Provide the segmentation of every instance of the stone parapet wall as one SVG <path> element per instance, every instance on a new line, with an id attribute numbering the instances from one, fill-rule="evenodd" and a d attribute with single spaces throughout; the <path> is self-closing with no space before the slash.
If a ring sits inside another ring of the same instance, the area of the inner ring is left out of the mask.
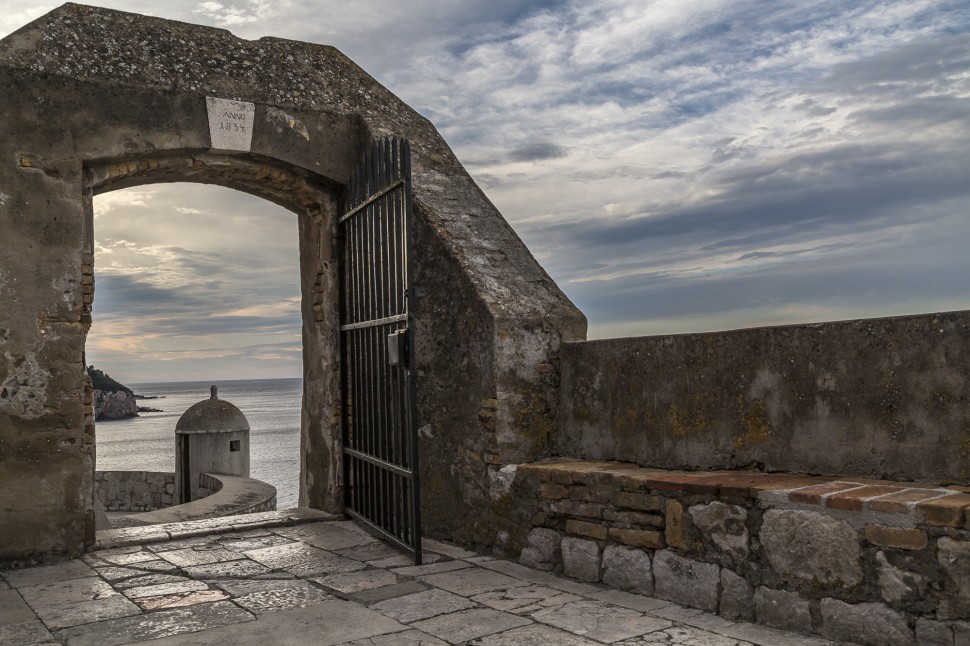
<path id="1" fill-rule="evenodd" d="M 166 508 L 174 504 L 175 474 L 167 472 L 129 471 L 96 471 L 95 476 L 95 492 L 106 511 L 120 511 L 143 512 Z"/>
<path id="2" fill-rule="evenodd" d="M 738 471 L 686 472 L 642 468 L 626 463 L 564 459 L 518 466 L 511 495 L 532 528 L 518 558 L 522 564 L 695 607 L 733 620 L 742 619 L 838 641 L 877 645 L 970 643 L 970 604 L 970 488 L 856 478 Z"/>
<path id="3" fill-rule="evenodd" d="M 564 344 L 561 351 L 562 382 L 556 455 L 602 460 L 624 460 L 651 467 L 674 469 L 750 469 L 860 475 L 901 480 L 946 478 L 951 482 L 968 483 L 970 472 L 970 311 L 693 334 L 616 339 Z"/>
<path id="4" fill-rule="evenodd" d="M 210 492 L 206 496 L 198 498 L 190 502 L 147 513 L 130 516 L 125 518 L 124 526 L 152 525 L 196 520 L 242 514 L 249 514 L 276 510 L 276 488 L 269 484 L 255 479 L 244 477 L 205 473 L 200 475 L 201 490 Z"/>
<path id="5" fill-rule="evenodd" d="M 199 474 L 199 487 L 197 491 L 197 499 L 201 499 L 220 491 L 223 487 L 223 482 L 216 476 L 206 473 Z M 273 508 L 275 510 L 275 504 Z"/>

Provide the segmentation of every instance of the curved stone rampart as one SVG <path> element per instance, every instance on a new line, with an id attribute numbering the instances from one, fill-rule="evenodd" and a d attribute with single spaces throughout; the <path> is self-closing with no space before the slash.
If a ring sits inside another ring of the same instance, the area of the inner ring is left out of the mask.
<path id="1" fill-rule="evenodd" d="M 264 482 L 250 478 L 213 474 L 200 474 L 200 491 L 210 492 L 206 496 L 188 503 L 126 517 L 118 526 L 129 526 L 150 525 L 203 519 L 276 510 L 276 488 Z"/>

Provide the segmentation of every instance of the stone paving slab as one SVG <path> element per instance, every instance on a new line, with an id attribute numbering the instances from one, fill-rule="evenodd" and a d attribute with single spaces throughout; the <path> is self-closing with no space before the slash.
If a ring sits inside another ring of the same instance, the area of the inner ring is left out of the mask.
<path id="1" fill-rule="evenodd" d="M 0 644 L 114 644 L 147 643 L 157 646 L 172 644 L 314 644 L 348 646 L 465 644 L 479 646 L 532 644 L 576 646 L 609 643 L 637 646 L 680 644 L 687 646 L 817 646 L 830 642 L 755 625 L 735 623 L 714 615 L 666 601 L 581 582 L 434 541 L 426 555 L 430 563 L 414 567 L 412 559 L 348 522 L 330 519 L 312 524 L 236 529 L 214 523 L 187 529 L 168 528 L 168 535 L 199 534 L 171 540 L 99 550 L 71 562 L 0 573 Z"/>
<path id="2" fill-rule="evenodd" d="M 204 582 L 191 580 L 186 579 L 182 581 L 156 584 L 131 588 L 122 591 L 123 594 L 130 599 L 138 599 L 148 597 L 188 593 L 208 589 L 208 585 Z"/>
<path id="3" fill-rule="evenodd" d="M 270 567 L 245 558 L 241 559 L 187 567 L 182 570 L 189 576 L 196 579 L 222 579 L 237 578 L 242 579 L 257 575 L 267 574 L 273 571 Z"/>
<path id="4" fill-rule="evenodd" d="M 16 623 L 26 621 L 30 621 L 36 618 L 32 609 L 26 602 L 18 591 L 13 589 L 7 589 L 5 590 L 0 590 L 0 625 Z"/>
<path id="5" fill-rule="evenodd" d="M 409 554 L 400 554 L 382 559 L 373 561 L 369 561 L 369 564 L 376 567 L 393 568 L 406 566 L 414 564 L 413 556 Z M 423 555 L 423 564 L 433 564 L 443 559 L 442 555 L 434 553 L 427 553 Z"/>
<path id="6" fill-rule="evenodd" d="M 219 542 L 224 547 L 239 553 L 251 550 L 287 544 L 293 542 L 293 540 L 284 536 L 274 534 L 268 533 L 263 536 L 237 538 L 233 538 Z"/>
<path id="7" fill-rule="evenodd" d="M 98 532 L 96 547 L 99 549 L 123 546 L 144 545 L 188 537 L 233 532 L 244 532 L 269 528 L 284 527 L 326 521 L 340 522 L 344 517 L 309 508 L 295 508 L 286 510 L 229 516 L 210 519 L 128 528 L 115 529 Z"/>
<path id="8" fill-rule="evenodd" d="M 372 536 L 350 529 L 340 523 L 334 523 L 330 525 L 305 525 L 297 527 L 277 529 L 274 533 L 290 540 L 297 541 L 323 549 L 333 551 L 357 547 L 368 544 L 381 547 L 385 545 Z"/>
<path id="9" fill-rule="evenodd" d="M 178 566 L 161 559 L 155 559 L 153 560 L 143 561 L 127 566 L 121 567 L 110 565 L 100 565 L 97 563 L 91 563 L 99 575 L 107 579 L 110 577 L 104 572 L 113 573 L 117 575 L 114 580 L 135 576 L 153 573 L 173 573 L 179 570 Z M 136 574 L 127 574 L 122 570 L 133 571 Z"/>
<path id="10" fill-rule="evenodd" d="M 611 590 L 609 589 L 600 591 L 587 595 L 588 598 L 606 602 L 620 607 L 643 612 L 648 612 L 672 606 L 671 602 L 641 595 L 626 592 L 618 590 Z"/>
<path id="11" fill-rule="evenodd" d="M 402 556 L 399 550 L 393 546 L 382 542 L 375 542 L 367 544 L 334 550 L 337 554 L 361 561 L 367 562 L 380 561 L 384 559 Z"/>
<path id="12" fill-rule="evenodd" d="M 144 546 L 149 550 L 157 554 L 164 552 L 194 548 L 211 547 L 215 547 L 219 544 L 212 535 L 204 535 L 152 544 Z"/>
<path id="13" fill-rule="evenodd" d="M 257 615 L 267 612 L 273 612 L 305 607 L 325 600 L 334 599 L 331 595 L 305 581 L 299 580 L 294 580 L 286 587 L 280 587 L 251 592 L 236 598 L 236 603 Z"/>
<path id="14" fill-rule="evenodd" d="M 351 594 L 350 598 L 363 604 L 369 606 L 383 601 L 421 592 L 425 591 L 429 589 L 427 585 L 415 580 L 410 580 L 390 585 L 361 591 Z"/>
<path id="15" fill-rule="evenodd" d="M 475 603 L 464 597 L 439 589 L 432 589 L 391 599 L 374 604 L 371 608 L 385 615 L 393 618 L 403 623 L 409 623 L 428 618 L 474 607 Z"/>
<path id="16" fill-rule="evenodd" d="M 222 591 L 216 590 L 202 590 L 197 591 L 141 598 L 135 601 L 143 610 L 153 610 L 182 607 L 228 599 L 229 595 Z"/>
<path id="17" fill-rule="evenodd" d="M 471 609 L 442 615 L 418 622 L 413 625 L 417 629 L 435 636 L 452 644 L 459 644 L 469 640 L 523 626 L 531 623 L 529 620 L 518 616 L 490 609 Z"/>
<path id="18" fill-rule="evenodd" d="M 74 560 L 48 566 L 42 566 L 17 570 L 4 571 L 4 579 L 14 588 L 18 588 L 49 583 L 54 583 L 77 578 L 88 577 L 97 574 L 92 568 L 82 561 L 78 560 Z"/>
<path id="19" fill-rule="evenodd" d="M 616 646 L 670 646 L 674 645 L 693 646 L 755 646 L 751 643 L 705 631 L 701 631 L 682 627 L 672 627 L 667 629 L 646 634 L 638 637 L 616 642 Z M 775 642 L 779 645 L 790 646 L 787 642 Z"/>
<path id="20" fill-rule="evenodd" d="M 118 646 L 176 635 L 180 636 L 171 643 L 179 643 L 185 633 L 208 630 L 218 626 L 230 626 L 233 630 L 241 632 L 238 624 L 255 620 L 254 616 L 230 602 L 218 602 L 182 608 L 167 610 L 66 629 L 54 635 L 68 646 Z"/>
<path id="21" fill-rule="evenodd" d="M 147 574 L 125 579 L 111 583 L 115 589 L 121 591 L 133 588 L 143 587 L 171 583 L 179 583 L 188 581 L 187 577 L 177 574 Z"/>
<path id="22" fill-rule="evenodd" d="M 376 636 L 345 643 L 341 646 L 447 646 L 447 643 L 437 638 L 417 630 L 409 630 L 402 632 Z"/>
<path id="23" fill-rule="evenodd" d="M 114 595 L 106 598 L 39 608 L 34 608 L 37 615 L 51 631 L 121 617 L 140 614 L 141 610 L 137 605 L 120 595 Z"/>
<path id="24" fill-rule="evenodd" d="M 381 569 L 371 569 L 367 570 L 348 573 L 340 573 L 314 579 L 313 580 L 321 585 L 339 592 L 350 594 L 361 591 L 384 587 L 398 583 L 401 579 L 396 573 Z"/>
<path id="25" fill-rule="evenodd" d="M 417 566 L 413 565 L 409 566 L 391 568 L 392 572 L 406 576 L 416 576 L 446 572 L 466 568 L 471 566 L 471 564 L 460 560 L 455 560 L 451 561 L 444 561 Z"/>
<path id="26" fill-rule="evenodd" d="M 204 565 L 208 564 L 234 560 L 241 558 L 239 553 L 220 547 L 199 546 L 191 548 L 162 552 L 158 555 L 163 559 L 180 567 Z"/>
<path id="27" fill-rule="evenodd" d="M 139 567 L 144 562 L 158 560 L 159 557 L 153 552 L 145 550 L 128 548 L 130 549 L 106 550 L 93 552 L 84 558 L 87 563 L 93 566 L 107 563 L 119 566 L 128 566 Z"/>
<path id="28" fill-rule="evenodd" d="M 333 646 L 380 635 L 385 635 L 406 631 L 407 627 L 372 610 L 344 600 L 334 599 L 303 608 L 261 615 L 256 621 L 248 623 L 242 630 L 234 626 L 224 626 L 186 635 L 149 642 L 151 646 L 265 646 Z"/>
<path id="29" fill-rule="evenodd" d="M 497 591 L 487 592 L 470 598 L 474 601 L 494 609 L 521 615 L 528 615 L 543 609 L 560 607 L 568 603 L 581 600 L 584 598 L 551 588 L 531 585 L 525 585 Z"/>
<path id="30" fill-rule="evenodd" d="M 420 576 L 419 579 L 431 585 L 465 596 L 471 596 L 497 590 L 503 590 L 514 587 L 528 585 L 525 581 L 494 571 L 475 567 L 442 573 Z"/>
<path id="31" fill-rule="evenodd" d="M 342 557 L 322 549 L 303 543 L 293 543 L 289 544 L 251 550 L 244 552 L 245 556 L 268 567 L 285 569 L 298 576 L 317 576 L 338 572 L 346 572 L 363 569 L 367 567 L 362 563 Z"/>
<path id="32" fill-rule="evenodd" d="M 616 607 L 601 601 L 583 600 L 567 604 L 559 608 L 536 612 L 532 616 L 539 621 L 558 628 L 602 642 L 611 643 L 621 640 L 668 628 L 674 625 L 671 621 L 645 615 L 633 610 Z"/>
<path id="33" fill-rule="evenodd" d="M 532 624 L 527 626 L 521 627 L 498 634 L 489 635 L 469 642 L 469 646 L 549 646 L 554 644 L 558 646 L 601 646 L 601 643 L 548 626 L 537 624 Z"/>
<path id="34" fill-rule="evenodd" d="M 9 623 L 0 621 L 0 644 L 6 644 L 22 646 L 46 643 L 58 643 L 40 620 L 36 619 Z"/>
<path id="35" fill-rule="evenodd" d="M 112 586 L 98 576 L 79 578 L 61 582 L 49 583 L 32 586 L 20 587 L 19 592 L 25 602 L 35 609 L 94 600 L 117 595 Z"/>

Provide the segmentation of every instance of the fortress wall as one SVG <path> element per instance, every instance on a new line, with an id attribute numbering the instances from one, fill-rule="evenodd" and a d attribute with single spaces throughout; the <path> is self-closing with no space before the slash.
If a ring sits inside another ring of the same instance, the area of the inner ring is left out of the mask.
<path id="1" fill-rule="evenodd" d="M 342 508 L 339 424 L 338 266 L 335 239 L 337 204 L 344 183 L 371 141 L 393 134 L 411 142 L 418 284 L 427 290 L 418 304 L 418 396 L 426 479 L 423 504 L 433 534 L 477 545 L 495 544 L 507 520 L 490 501 L 506 491 L 501 469 L 510 463 L 540 458 L 550 451 L 558 421 L 558 367 L 561 342 L 585 338 L 586 318 L 569 302 L 459 163 L 434 126 L 332 47 L 268 38 L 248 42 L 222 30 L 68 3 L 0 41 L 0 374 L 0 563 L 21 563 L 77 554 L 94 544 L 94 428 L 85 426 L 84 348 L 95 290 L 93 193 L 156 182 L 191 181 L 218 184 L 264 197 L 293 211 L 299 220 L 305 373 L 300 504 L 335 512 Z M 252 103 L 252 139 L 247 148 L 227 150 L 212 146 L 206 100 L 212 97 Z"/>
<path id="2" fill-rule="evenodd" d="M 566 344 L 563 349 L 562 422 L 557 451 L 564 456 L 632 462 L 643 466 L 679 469 L 739 468 L 965 483 L 970 480 L 970 311 L 694 334 L 618 339 Z"/>

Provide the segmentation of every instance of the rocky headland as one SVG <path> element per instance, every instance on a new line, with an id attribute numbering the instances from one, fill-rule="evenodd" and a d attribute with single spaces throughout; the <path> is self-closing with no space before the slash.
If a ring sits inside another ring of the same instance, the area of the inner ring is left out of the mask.
<path id="1" fill-rule="evenodd" d="M 88 373 L 92 380 L 94 388 L 94 407 L 95 420 L 115 420 L 126 419 L 138 416 L 138 412 L 163 412 L 155 408 L 138 406 L 137 399 L 158 399 L 156 397 L 137 395 L 129 388 L 118 382 L 102 371 L 97 369 L 92 366 L 88 366 Z"/>
<path id="2" fill-rule="evenodd" d="M 123 391 L 107 391 L 94 389 L 94 409 L 96 421 L 125 419 L 138 416 L 138 407 L 136 401 L 132 393 Z"/>

